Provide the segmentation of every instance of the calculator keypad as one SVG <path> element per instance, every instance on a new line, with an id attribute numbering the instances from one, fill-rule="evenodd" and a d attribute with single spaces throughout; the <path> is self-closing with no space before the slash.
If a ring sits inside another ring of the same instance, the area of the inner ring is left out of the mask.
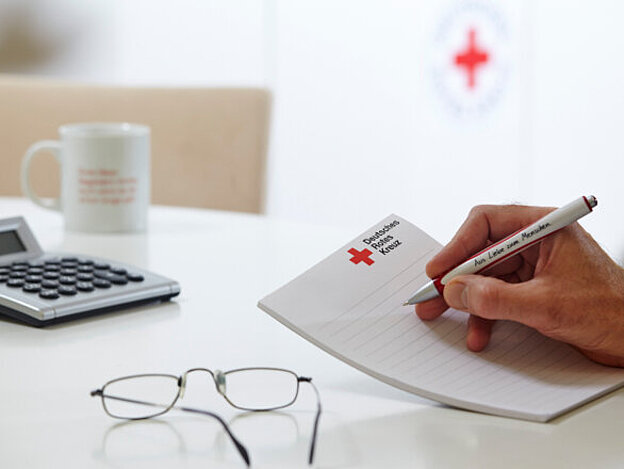
<path id="1" fill-rule="evenodd" d="M 107 289 L 114 286 L 123 288 L 126 284 L 141 282 L 145 279 L 141 274 L 129 272 L 124 268 L 92 260 L 87 258 L 67 257 L 58 258 L 54 257 L 42 261 L 24 262 L 16 262 L 12 264 L 0 266 L 0 283 L 4 283 L 11 288 L 20 289 L 24 292 L 35 295 L 47 300 L 54 300 L 64 296 L 70 296 L 88 294 L 97 289 Z"/>

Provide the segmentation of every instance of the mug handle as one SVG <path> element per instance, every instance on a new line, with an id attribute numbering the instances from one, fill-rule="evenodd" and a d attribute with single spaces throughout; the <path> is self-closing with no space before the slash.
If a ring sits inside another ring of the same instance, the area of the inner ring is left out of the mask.
<path id="1" fill-rule="evenodd" d="M 26 196 L 30 198 L 35 204 L 47 209 L 61 211 L 61 203 L 59 198 L 42 198 L 38 197 L 32 188 L 29 176 L 30 165 L 33 158 L 38 152 L 46 150 L 52 153 L 60 166 L 62 164 L 61 155 L 61 142 L 53 140 L 45 140 L 34 143 L 30 146 L 23 157 L 21 171 L 21 178 L 22 190 Z"/>

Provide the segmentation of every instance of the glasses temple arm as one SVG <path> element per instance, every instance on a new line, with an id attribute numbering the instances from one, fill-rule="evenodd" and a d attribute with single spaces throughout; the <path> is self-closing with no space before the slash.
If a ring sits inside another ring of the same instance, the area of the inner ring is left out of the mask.
<path id="1" fill-rule="evenodd" d="M 238 440 L 233 434 L 225 421 L 218 415 L 208 411 L 186 407 L 177 407 L 176 405 L 175 409 L 178 410 L 205 415 L 213 418 L 220 422 L 220 423 L 236 447 L 247 466 L 250 466 L 250 458 L 247 449 Z M 163 408 L 168 408 L 165 406 L 149 402 L 110 395 L 108 394 L 104 395 L 102 389 L 91 391 L 91 396 L 99 395 L 103 398 L 111 399 L 131 403 Z"/>
<path id="2" fill-rule="evenodd" d="M 321 403 L 320 394 L 317 388 L 312 381 L 312 378 L 306 377 L 298 377 L 298 382 L 305 382 L 310 384 L 313 389 L 317 399 L 317 412 L 315 416 L 310 447 L 308 464 L 312 466 L 314 459 L 315 451 L 318 432 L 318 427 L 321 414 L 322 410 Z"/>
<path id="3" fill-rule="evenodd" d="M 102 390 L 98 389 L 90 392 L 91 397 L 97 396 L 101 396 L 103 398 L 125 402 L 144 405 L 153 407 L 162 408 L 168 408 L 168 406 L 163 405 L 140 400 L 138 400 L 116 396 L 108 394 L 104 395 Z M 130 420 L 135 420 L 131 418 Z"/>
<path id="4" fill-rule="evenodd" d="M 174 407 L 178 410 L 186 411 L 187 412 L 196 413 L 212 417 L 219 421 L 223 427 L 226 432 L 229 436 L 234 444 L 237 448 L 241 456 L 245 461 L 247 466 L 251 466 L 250 457 L 247 450 L 238 440 L 233 434 L 230 429 L 227 423 L 218 415 L 214 413 L 204 410 L 185 407 Z"/>

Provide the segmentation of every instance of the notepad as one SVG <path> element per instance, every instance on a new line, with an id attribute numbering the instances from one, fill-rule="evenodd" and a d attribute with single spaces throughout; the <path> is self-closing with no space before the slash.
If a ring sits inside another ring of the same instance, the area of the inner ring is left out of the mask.
<path id="1" fill-rule="evenodd" d="M 469 352 L 465 347 L 467 313 L 449 310 L 436 320 L 424 322 L 415 315 L 413 307 L 401 305 L 414 291 L 428 280 L 425 274 L 425 264 L 441 248 L 440 244 L 417 227 L 397 215 L 390 215 L 287 284 L 260 300 L 259 307 L 279 321 L 322 349 L 356 368 L 392 386 L 453 406 L 491 414 L 537 421 L 547 421 L 624 385 L 624 370 L 602 366 L 590 361 L 569 345 L 545 337 L 532 329 L 511 321 L 498 321 L 494 327 L 490 343 L 484 351 L 477 353 Z"/>

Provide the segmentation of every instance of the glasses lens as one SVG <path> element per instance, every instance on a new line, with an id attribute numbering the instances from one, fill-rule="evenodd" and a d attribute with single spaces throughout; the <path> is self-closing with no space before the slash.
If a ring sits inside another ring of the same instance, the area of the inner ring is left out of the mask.
<path id="1" fill-rule="evenodd" d="M 232 371 L 225 373 L 225 394 L 231 403 L 237 407 L 250 410 L 267 410 L 287 406 L 293 403 L 296 397 L 298 388 L 298 381 L 296 375 L 289 371 L 274 369 L 245 369 Z"/>
<path id="2" fill-rule="evenodd" d="M 177 377 L 169 375 L 140 375 L 112 381 L 103 388 L 103 402 L 108 413 L 114 417 L 130 419 L 148 418 L 163 413 L 174 403 L 179 390 Z"/>

